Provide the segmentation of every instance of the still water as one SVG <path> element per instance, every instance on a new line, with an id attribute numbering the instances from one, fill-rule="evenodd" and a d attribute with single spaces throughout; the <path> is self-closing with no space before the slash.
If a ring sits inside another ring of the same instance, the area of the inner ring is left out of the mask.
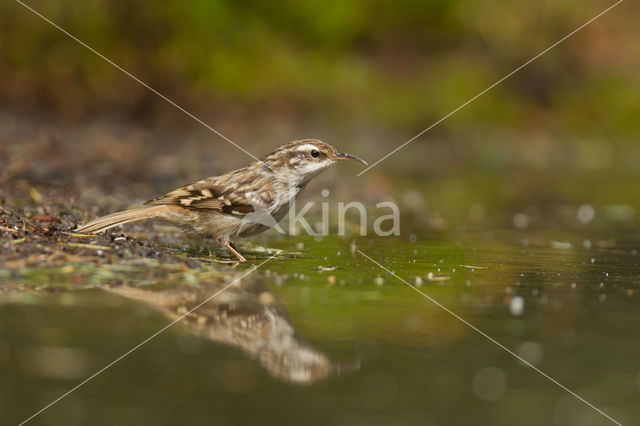
<path id="1" fill-rule="evenodd" d="M 355 240 L 305 237 L 270 240 L 269 245 L 302 254 L 275 258 L 195 311 L 32 420 L 31 424 L 128 424 L 135 425 L 204 424 L 455 425 L 605 425 L 613 422 L 452 315 L 462 318 L 622 424 L 640 424 L 640 319 L 639 305 L 640 237 L 633 227 L 603 221 L 597 226 L 561 231 L 551 223 L 524 228 L 514 216 L 514 225 L 419 233 L 397 238 L 360 237 Z M 56 292 L 49 294 L 21 291 L 0 295 L 0 409 L 4 423 L 15 425 L 224 287 L 186 283 L 179 287 L 156 285 L 130 287 L 124 284 L 111 288 Z M 359 249 L 418 289 L 423 295 L 357 253 Z M 267 257 L 255 255 L 254 265 Z M 241 265 L 238 274 L 251 268 Z"/>

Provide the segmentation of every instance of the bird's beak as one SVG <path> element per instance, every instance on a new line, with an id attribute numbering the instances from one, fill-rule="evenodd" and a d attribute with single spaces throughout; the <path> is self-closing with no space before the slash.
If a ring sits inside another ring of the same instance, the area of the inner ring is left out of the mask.
<path id="1" fill-rule="evenodd" d="M 352 160 L 357 161 L 365 165 L 369 164 L 364 160 L 356 156 L 346 153 L 339 152 L 334 155 L 333 159 L 336 160 Z"/>

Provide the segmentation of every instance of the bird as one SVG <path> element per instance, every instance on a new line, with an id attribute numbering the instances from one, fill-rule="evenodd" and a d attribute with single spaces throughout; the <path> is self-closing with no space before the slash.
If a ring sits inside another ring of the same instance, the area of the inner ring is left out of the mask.
<path id="1" fill-rule="evenodd" d="M 340 152 L 330 144 L 314 139 L 301 139 L 278 146 L 270 153 L 242 168 L 218 176 L 208 177 L 188 184 L 146 202 L 141 206 L 100 217 L 76 229 L 76 233 L 95 234 L 127 223 L 151 219 L 168 222 L 186 230 L 194 231 L 198 234 L 210 237 L 236 257 L 239 262 L 246 262 L 245 258 L 234 245 L 235 240 L 259 234 L 279 222 L 288 212 L 290 203 L 295 199 L 311 180 L 339 160 L 352 160 L 367 165 L 366 161 L 354 155 Z"/>

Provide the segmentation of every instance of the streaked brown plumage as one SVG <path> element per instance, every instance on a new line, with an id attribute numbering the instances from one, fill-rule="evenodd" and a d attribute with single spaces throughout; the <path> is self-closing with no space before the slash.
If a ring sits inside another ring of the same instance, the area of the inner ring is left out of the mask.
<path id="1" fill-rule="evenodd" d="M 367 163 L 352 155 L 338 152 L 332 145 L 313 139 L 304 139 L 281 145 L 258 161 L 252 163 L 243 168 L 218 176 L 206 178 L 186 185 L 145 203 L 145 206 L 112 214 L 96 219 L 77 229 L 81 233 L 93 233 L 105 231 L 113 227 L 131 222 L 148 219 L 167 221 L 183 228 L 191 229 L 200 234 L 210 236 L 231 252 L 241 261 L 247 260 L 232 246 L 235 239 L 254 235 L 264 231 L 270 227 L 262 218 L 268 214 L 276 223 L 286 215 L 290 203 L 310 181 L 337 160 L 346 159 Z"/>

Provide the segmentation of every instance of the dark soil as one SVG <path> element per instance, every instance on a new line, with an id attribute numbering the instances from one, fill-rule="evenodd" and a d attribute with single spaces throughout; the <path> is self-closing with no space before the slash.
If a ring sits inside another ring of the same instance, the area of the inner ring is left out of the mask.
<path id="1" fill-rule="evenodd" d="M 127 208 L 189 181 L 191 174 L 201 177 L 215 172 L 192 160 L 199 149 L 199 143 L 185 144 L 183 148 L 171 151 L 166 142 L 136 128 L 120 128 L 107 125 L 80 127 L 74 130 L 59 130 L 52 126 L 35 130 L 1 116 L 0 137 L 0 290 L 22 287 L 41 289 L 72 288 L 101 285 L 152 283 L 159 280 L 183 282 L 185 275 L 191 276 L 191 281 L 215 278 L 232 273 L 230 267 L 222 264 L 234 262 L 227 253 L 219 249 L 213 241 L 184 233 L 175 228 L 158 223 L 133 224 L 106 234 L 90 236 L 73 233 L 77 225 L 99 216 Z"/>

